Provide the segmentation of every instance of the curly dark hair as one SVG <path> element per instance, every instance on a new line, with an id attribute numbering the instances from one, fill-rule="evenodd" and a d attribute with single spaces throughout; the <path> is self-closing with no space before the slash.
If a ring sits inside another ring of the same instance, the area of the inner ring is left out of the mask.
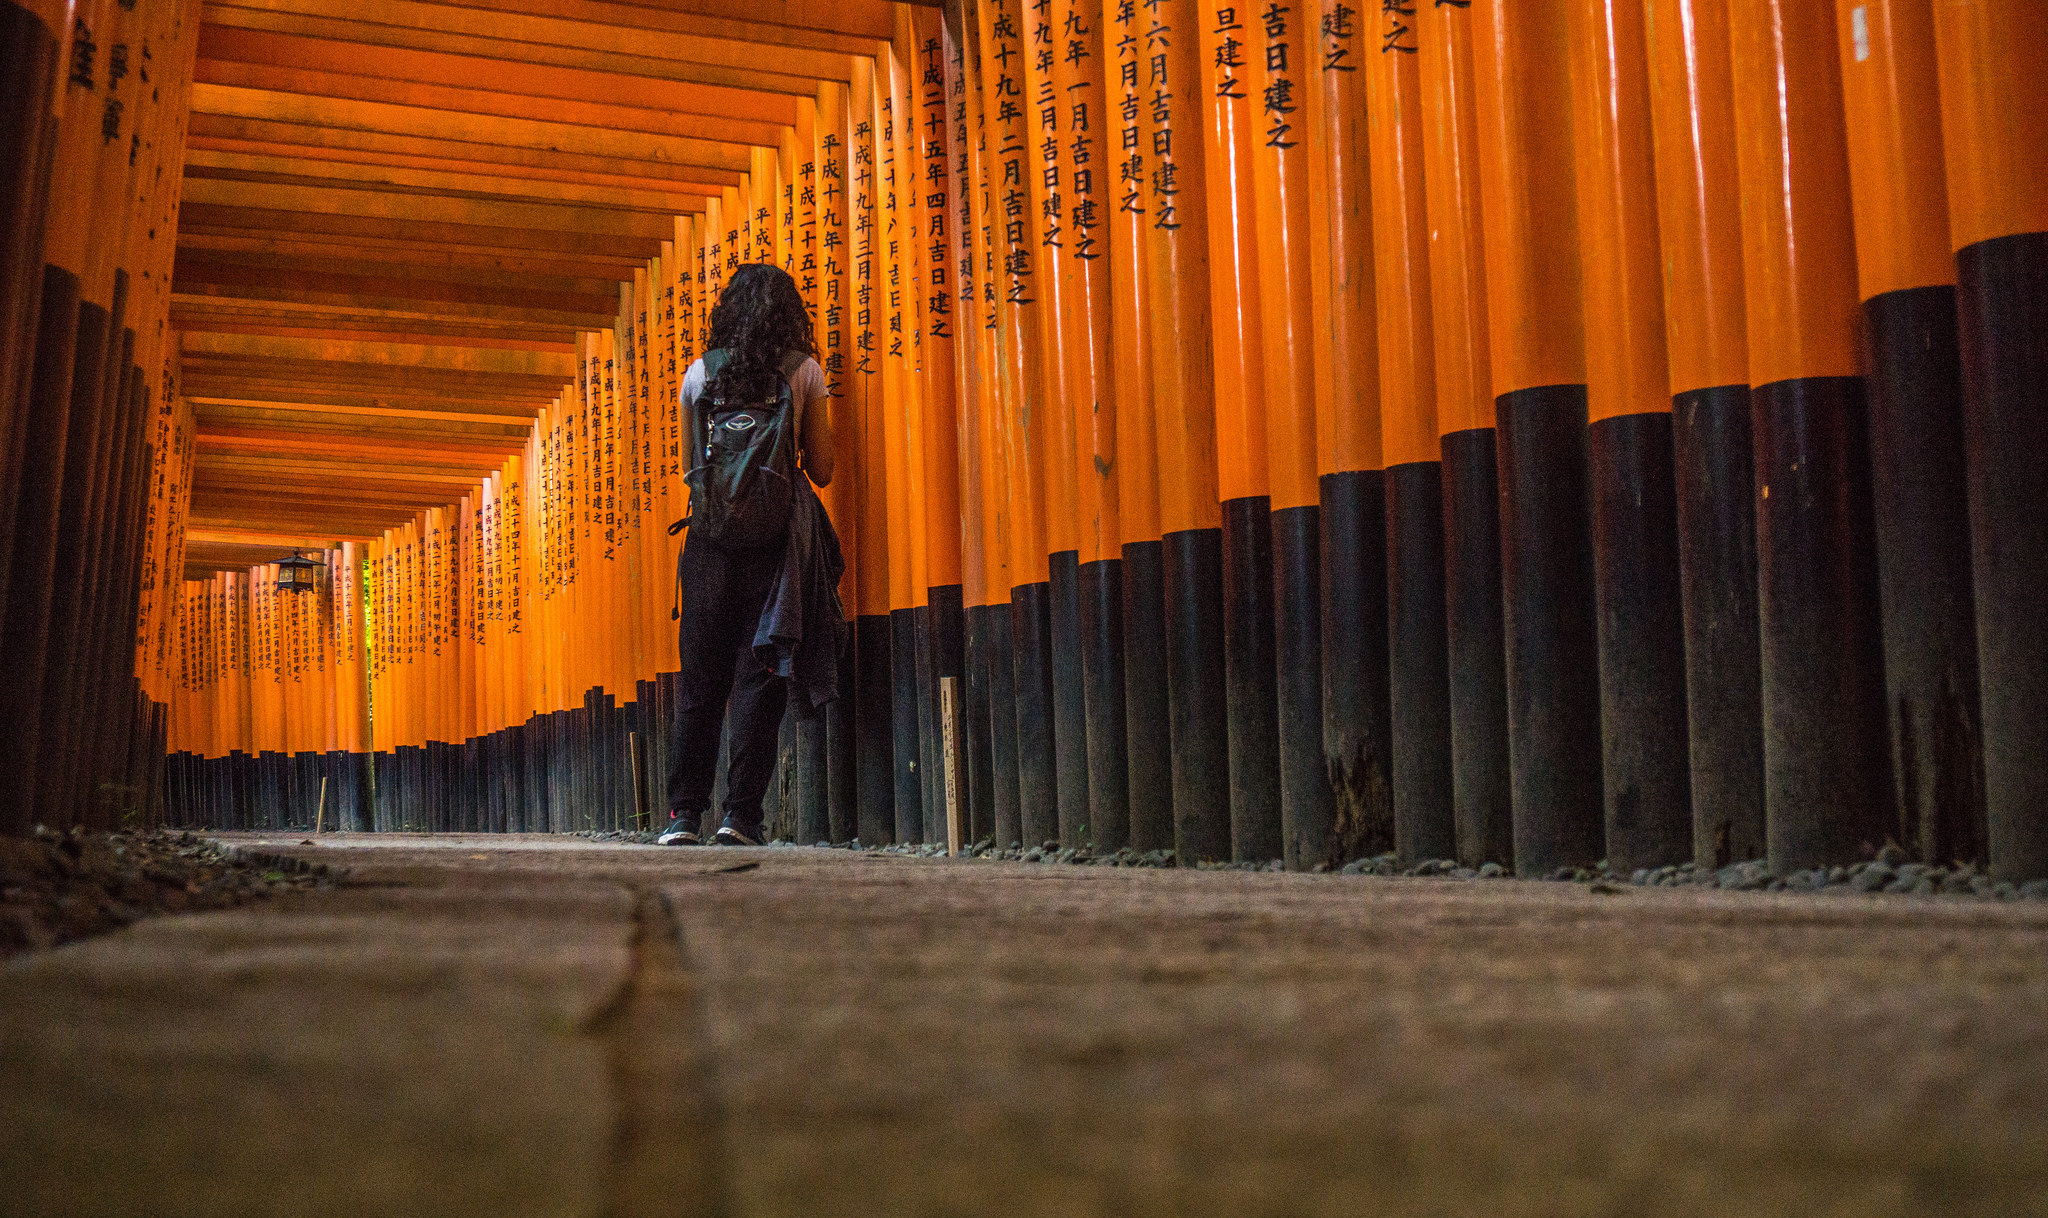
<path id="1" fill-rule="evenodd" d="M 718 395 L 729 401 L 771 401 L 779 389 L 780 363 L 787 353 L 798 350 L 814 358 L 817 353 L 810 315 L 794 280 L 787 272 L 769 263 L 748 263 L 735 268 L 710 316 L 710 348 L 726 348 L 731 354 L 717 376 Z M 710 385 L 706 385 L 706 396 L 712 396 Z"/>

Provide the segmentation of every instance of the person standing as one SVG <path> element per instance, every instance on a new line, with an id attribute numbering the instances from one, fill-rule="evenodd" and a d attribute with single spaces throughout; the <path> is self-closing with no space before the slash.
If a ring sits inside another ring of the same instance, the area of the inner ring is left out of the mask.
<path id="1" fill-rule="evenodd" d="M 787 559 L 811 562 L 813 529 L 831 530 L 805 479 L 821 487 L 831 483 L 833 454 L 824 374 L 817 359 L 811 319 L 793 278 L 772 264 L 746 264 L 735 269 L 711 314 L 710 350 L 688 368 L 679 392 L 692 447 L 689 474 L 691 513 L 678 567 L 679 679 L 669 786 L 669 822 L 658 844 L 698 844 L 705 827 L 728 709 L 732 720 L 726 792 L 715 842 L 756 846 L 766 841 L 761 804 L 777 764 L 778 739 L 793 674 L 786 656 L 777 671 L 777 647 L 761 642 L 764 610 L 804 599 L 782 594 Z"/>

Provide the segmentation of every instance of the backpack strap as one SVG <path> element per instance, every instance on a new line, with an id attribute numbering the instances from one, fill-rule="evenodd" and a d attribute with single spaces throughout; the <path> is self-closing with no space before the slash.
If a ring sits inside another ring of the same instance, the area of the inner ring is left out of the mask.
<path id="1" fill-rule="evenodd" d="M 789 401 L 790 423 L 793 433 L 790 437 L 792 449 L 792 463 L 798 470 L 805 470 L 801 433 L 801 412 L 807 404 L 796 400 L 793 382 L 795 376 L 812 357 L 801 350 L 791 350 L 784 353 L 779 368 L 782 383 L 780 392 Z"/>
<path id="2" fill-rule="evenodd" d="M 791 350 L 784 353 L 778 365 L 783 390 L 787 392 L 794 377 L 812 356 L 800 350 Z M 729 362 L 733 354 L 730 349 L 718 348 L 705 353 L 701 358 L 704 368 L 704 388 L 708 390 L 724 366 Z"/>
<path id="3" fill-rule="evenodd" d="M 704 401 L 710 398 L 712 389 L 720 372 L 729 363 L 733 353 L 730 349 L 718 348 L 705 353 L 701 358 L 704 369 L 704 377 L 699 400 Z"/>

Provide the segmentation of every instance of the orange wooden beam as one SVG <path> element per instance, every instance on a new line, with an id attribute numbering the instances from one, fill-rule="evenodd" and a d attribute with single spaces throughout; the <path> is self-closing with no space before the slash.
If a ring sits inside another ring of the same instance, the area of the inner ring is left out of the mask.
<path id="1" fill-rule="evenodd" d="M 496 165 L 511 169 L 654 178 L 721 187 L 738 183 L 737 170 L 667 161 L 649 156 L 614 156 L 562 150 L 558 148 L 507 145 L 450 137 L 404 134 L 220 114 L 193 113 L 189 146 L 199 148 L 257 145 L 273 152 L 289 148 L 293 155 L 317 155 L 312 150 L 323 149 L 338 155 L 365 152 L 381 155 L 455 161 L 477 166 L 476 173 L 489 172 L 481 166 Z"/>
<path id="2" fill-rule="evenodd" d="M 197 69 L 197 81 L 210 85 L 342 101 L 374 103 L 455 111 L 466 115 L 540 121 L 673 137 L 738 142 L 755 142 L 779 137 L 776 123 L 724 115 L 715 116 L 500 91 L 429 84 L 283 66 L 202 60 Z M 519 65 L 502 65 L 507 72 L 516 72 Z"/>
<path id="3" fill-rule="evenodd" d="M 210 24 L 200 32 L 198 71 L 202 80 L 233 63 L 465 89 L 745 121 L 766 126 L 795 123 L 796 99 L 783 93 L 526 62 L 511 62 L 495 57 L 460 55 Z"/>
<path id="4" fill-rule="evenodd" d="M 535 203 L 590 207 L 668 217 L 700 208 L 712 190 L 677 189 L 660 183 L 653 190 L 594 183 L 570 183 L 495 175 L 478 175 L 462 171 L 422 171 L 374 165 L 358 161 L 332 161 L 286 156 L 255 156 L 202 149 L 187 154 L 185 180 L 204 179 L 335 189 L 368 189 L 401 196 L 439 197 L 484 202 Z"/>
<path id="5" fill-rule="evenodd" d="M 187 230 L 178 233 L 178 251 L 222 251 L 227 257 L 214 257 L 212 261 L 241 261 L 249 265 L 298 266 L 304 258 L 354 259 L 373 265 L 397 262 L 413 271 L 476 270 L 506 274 L 520 279 L 552 277 L 614 283 L 629 278 L 636 263 L 629 255 L 607 255 L 600 252 L 525 252 L 492 246 L 465 246 L 402 238 L 385 238 L 351 235 L 238 234 Z"/>
<path id="6" fill-rule="evenodd" d="M 724 37 L 534 14 L 532 0 L 485 0 L 461 6 L 394 0 L 358 0 L 342 18 L 323 0 L 244 0 L 236 5 L 207 5 L 208 23 L 455 54 L 682 79 L 801 95 L 819 79 L 847 79 L 853 56 L 872 48 L 865 39 L 838 40 L 826 34 L 827 47 L 791 45 L 817 39 L 761 27 L 728 27 L 732 32 L 766 35 L 760 38 Z M 656 10 L 624 5 L 583 5 L 592 17 L 631 14 L 658 19 Z"/>

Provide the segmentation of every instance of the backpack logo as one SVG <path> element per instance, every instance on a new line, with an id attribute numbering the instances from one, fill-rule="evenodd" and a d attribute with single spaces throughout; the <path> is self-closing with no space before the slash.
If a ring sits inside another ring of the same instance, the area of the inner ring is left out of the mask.
<path id="1" fill-rule="evenodd" d="M 743 431 L 753 428 L 756 424 L 756 420 L 752 415 L 742 413 L 726 421 L 723 426 L 732 430 Z"/>

